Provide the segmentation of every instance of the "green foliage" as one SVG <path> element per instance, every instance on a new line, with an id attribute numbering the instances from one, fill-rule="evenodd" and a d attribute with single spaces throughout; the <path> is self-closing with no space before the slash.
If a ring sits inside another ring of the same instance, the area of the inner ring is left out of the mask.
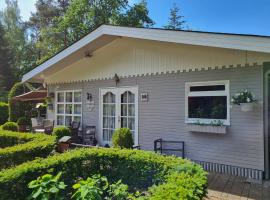
<path id="1" fill-rule="evenodd" d="M 168 25 L 164 26 L 164 28 L 168 29 L 177 30 L 181 30 L 183 29 L 183 25 L 187 22 L 186 21 L 182 19 L 185 17 L 180 14 L 180 9 L 175 3 L 172 8 L 170 10 L 170 15 Z"/>
<path id="2" fill-rule="evenodd" d="M 62 199 L 59 194 L 60 192 L 66 188 L 66 184 L 65 186 L 64 182 L 60 181 L 61 173 L 60 171 L 56 176 L 53 176 L 50 174 L 43 175 L 42 177 L 38 177 L 37 180 L 35 180 L 31 181 L 28 185 L 28 188 L 33 190 L 29 198 L 29 199 L 46 200 L 52 200 L 50 199 L 58 200 Z"/>
<path id="3" fill-rule="evenodd" d="M 1 99 L 4 99 L 6 95 L 5 96 L 6 93 L 12 86 L 15 81 L 15 79 L 14 70 L 12 65 L 13 57 L 13 53 L 10 48 L 9 44 L 8 44 L 6 39 L 5 36 L 6 31 L 2 25 L 1 21 L 1 17 L 0 18 L 0 56 L 1 54 L 0 63 L 0 89 Z M 1 16 L 1 12 L 0 15 Z"/>
<path id="4" fill-rule="evenodd" d="M 53 132 L 53 136 L 54 134 L 57 138 L 57 140 L 58 140 L 65 136 L 70 136 L 71 134 L 71 132 L 69 128 L 64 126 L 60 126 L 62 127 L 58 127 L 54 128 Z"/>
<path id="5" fill-rule="evenodd" d="M 231 101 L 233 104 L 240 105 L 242 103 L 252 103 L 256 102 L 255 96 L 249 91 L 246 88 L 246 90 L 239 92 L 241 93 L 236 94 L 232 97 Z"/>
<path id="6" fill-rule="evenodd" d="M 202 199 L 206 194 L 206 186 L 207 182 L 206 175 L 202 167 L 187 160 L 169 156 L 164 156 L 150 152 L 138 150 L 124 150 L 108 148 L 101 149 L 95 148 L 89 149 L 78 149 L 59 154 L 43 159 L 39 159 L 22 164 L 13 168 L 0 171 L 0 196 L 4 199 L 15 199 L 19 200 L 24 199 L 32 192 L 27 188 L 27 184 L 35 177 L 48 173 L 56 174 L 62 170 L 62 178 L 66 185 L 71 186 L 78 177 L 85 179 L 91 175 L 98 174 L 107 177 L 109 182 L 112 183 L 122 180 L 122 183 L 128 185 L 130 192 L 143 191 L 150 187 L 156 188 L 148 190 L 151 192 L 146 192 L 146 199 L 157 198 L 154 192 L 159 192 L 159 187 L 164 188 L 167 184 L 171 185 L 174 184 L 178 191 L 182 190 L 183 192 L 193 195 L 193 199 Z M 168 200 L 179 199 L 182 195 L 171 190 L 172 195 L 166 191 L 168 195 L 164 199 Z M 66 194 L 72 193 L 72 188 L 66 187 Z M 187 180 L 183 180 L 185 185 L 181 183 L 182 176 L 186 174 Z M 192 187 L 185 186 L 187 185 L 192 186 Z"/>
<path id="7" fill-rule="evenodd" d="M 28 102 L 14 101 L 13 98 L 14 97 L 18 95 L 20 95 L 31 90 L 29 89 L 32 89 L 32 87 L 30 84 L 16 83 L 11 89 L 9 93 L 9 121 L 17 122 L 19 118 L 30 114 L 30 112 L 35 106 L 35 104 Z M 30 119 L 30 116 L 26 116 L 29 117 Z"/>
<path id="8" fill-rule="evenodd" d="M 24 117 L 20 117 L 17 122 L 17 124 L 20 126 L 22 126 L 27 125 L 25 126 L 30 125 L 31 125 L 31 121 L 30 118 Z"/>
<path id="9" fill-rule="evenodd" d="M 18 131 L 18 127 L 17 123 L 13 122 L 6 122 L 6 123 L 2 125 L 2 130 L 5 130 L 17 132 Z"/>
<path id="10" fill-rule="evenodd" d="M 8 104 L 3 102 L 0 102 L 0 125 L 1 125 L 8 121 Z"/>
<path id="11" fill-rule="evenodd" d="M 125 128 L 121 128 L 116 130 L 115 131 L 112 138 L 113 147 L 118 148 L 126 148 L 130 149 L 132 148 L 134 143 L 133 141 L 132 134 L 130 130 L 131 129 Z"/>
<path id="12" fill-rule="evenodd" d="M 6 168 L 20 164 L 27 161 L 36 159 L 38 157 L 47 157 L 53 150 L 55 146 L 55 137 L 43 134 L 37 134 L 23 133 L 4 131 L 0 131 L 0 169 Z"/>
<path id="13" fill-rule="evenodd" d="M 108 182 L 106 177 L 102 177 L 99 175 L 95 175 L 91 178 L 89 177 L 85 180 L 81 180 L 77 183 L 73 185 L 73 189 L 77 190 L 76 191 L 72 197 L 72 199 L 81 200 L 91 199 L 100 200 L 104 199 L 104 197 L 102 198 L 103 195 L 105 190 L 107 190 L 108 186 Z"/>

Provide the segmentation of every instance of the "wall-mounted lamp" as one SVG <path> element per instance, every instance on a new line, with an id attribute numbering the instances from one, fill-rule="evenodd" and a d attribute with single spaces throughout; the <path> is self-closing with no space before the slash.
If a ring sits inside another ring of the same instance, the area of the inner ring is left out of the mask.
<path id="1" fill-rule="evenodd" d="M 87 100 L 91 102 L 92 100 L 92 94 L 91 93 L 87 93 Z"/>
<path id="2" fill-rule="evenodd" d="M 93 100 L 92 94 L 91 93 L 87 93 L 87 97 L 86 106 L 87 107 L 89 111 L 93 111 L 95 104 Z"/>
<path id="3" fill-rule="evenodd" d="M 118 75 L 116 73 L 114 77 L 114 78 L 116 85 L 120 82 L 120 79 Z"/>

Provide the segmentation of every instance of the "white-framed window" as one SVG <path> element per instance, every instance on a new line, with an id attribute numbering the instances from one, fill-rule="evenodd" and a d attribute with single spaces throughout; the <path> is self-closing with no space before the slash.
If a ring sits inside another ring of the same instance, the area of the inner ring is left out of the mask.
<path id="1" fill-rule="evenodd" d="M 219 81 L 195 82 L 189 82 L 185 84 L 185 123 L 204 123 L 208 124 L 212 123 L 216 121 L 221 121 L 225 125 L 230 125 L 230 106 L 229 87 L 229 83 L 229 80 Z"/>
<path id="2" fill-rule="evenodd" d="M 56 117 L 56 125 L 59 126 L 70 126 L 71 122 L 74 121 L 81 122 L 82 120 L 82 94 L 81 90 L 69 90 L 67 91 L 57 91 L 56 94 L 56 111 L 55 109 Z"/>

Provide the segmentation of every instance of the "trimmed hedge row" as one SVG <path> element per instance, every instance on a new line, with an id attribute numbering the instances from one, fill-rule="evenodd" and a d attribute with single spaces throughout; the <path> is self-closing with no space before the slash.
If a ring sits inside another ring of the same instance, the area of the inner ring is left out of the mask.
<path id="1" fill-rule="evenodd" d="M 43 134 L 38 134 L 22 133 L 6 131 L 0 131 L 0 169 L 11 167 L 22 163 L 28 161 L 33 160 L 38 157 L 42 157 L 42 158 L 46 157 L 53 151 L 55 144 L 55 136 L 50 136 Z"/>
<path id="2" fill-rule="evenodd" d="M 7 103 L 3 102 L 0 102 L 0 125 L 1 125 L 8 121 L 9 113 L 8 115 L 9 110 L 8 112 L 9 107 Z"/>
<path id="3" fill-rule="evenodd" d="M 39 176 L 48 173 L 56 174 L 62 170 L 62 180 L 70 187 L 80 177 L 84 179 L 94 174 L 100 174 L 107 177 L 110 183 L 121 179 L 124 184 L 127 184 L 132 191 L 138 190 L 145 191 L 150 187 L 146 194 L 145 199 L 157 200 L 184 199 L 198 200 L 203 198 L 206 194 L 206 186 L 207 182 L 206 173 L 200 166 L 189 161 L 174 157 L 166 157 L 150 152 L 136 150 L 102 149 L 95 148 L 91 149 L 78 149 L 61 154 L 56 155 L 43 159 L 39 159 L 25 163 L 13 168 L 1 171 L 0 174 L 0 199 L 25 199 L 31 192 L 27 187 L 28 183 Z M 72 191 L 72 188 L 68 187 L 68 191 Z"/>

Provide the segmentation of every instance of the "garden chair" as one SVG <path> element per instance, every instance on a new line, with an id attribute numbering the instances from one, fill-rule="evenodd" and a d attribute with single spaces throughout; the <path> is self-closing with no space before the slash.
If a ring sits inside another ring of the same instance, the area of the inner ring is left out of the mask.
<path id="1" fill-rule="evenodd" d="M 83 143 L 86 145 L 91 145 L 96 146 L 97 142 L 95 134 L 96 134 L 96 127 L 94 126 L 86 126 L 85 129 L 85 133 L 83 135 Z"/>
<path id="2" fill-rule="evenodd" d="M 71 138 L 73 139 L 71 139 L 73 143 L 82 143 L 82 140 L 80 136 L 79 135 L 80 122 L 72 121 L 71 124 L 70 128 L 69 126 L 71 133 Z"/>
<path id="3" fill-rule="evenodd" d="M 34 132 L 38 129 L 43 129 L 43 125 L 42 121 L 37 119 L 38 118 L 31 118 L 32 127 L 32 131 Z"/>
<path id="4" fill-rule="evenodd" d="M 54 120 L 50 121 L 52 120 L 44 120 L 44 124 L 43 122 L 44 128 L 44 133 L 50 135 L 52 134 L 54 126 Z"/>

